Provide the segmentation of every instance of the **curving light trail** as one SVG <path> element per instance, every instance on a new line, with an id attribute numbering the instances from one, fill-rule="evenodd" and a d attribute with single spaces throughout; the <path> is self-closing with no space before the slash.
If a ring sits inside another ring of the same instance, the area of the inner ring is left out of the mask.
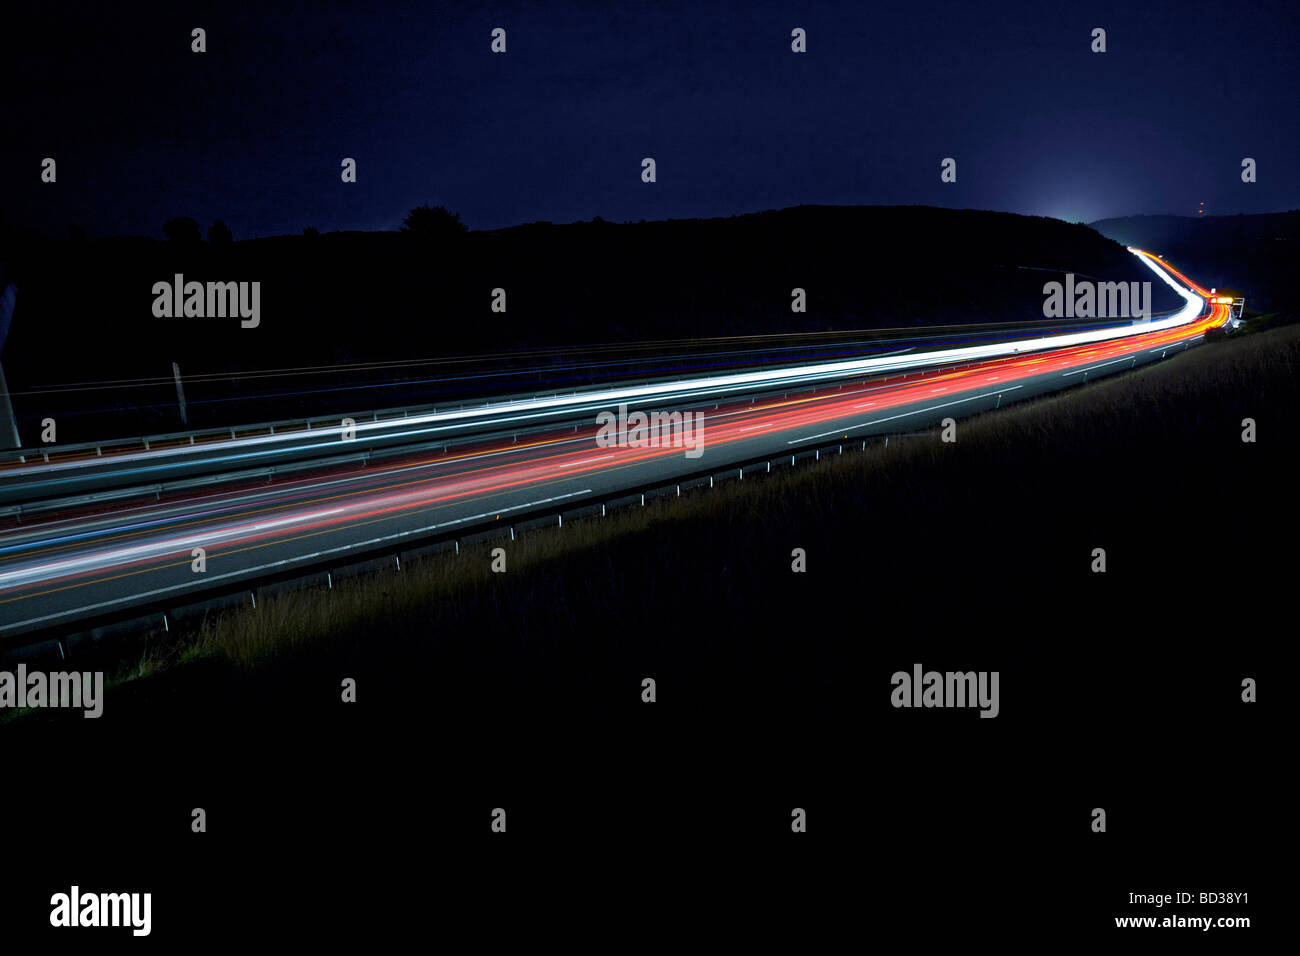
<path id="1" fill-rule="evenodd" d="M 1214 301 L 1203 315 L 1208 292 L 1146 252 L 1131 250 L 1187 302 L 1175 316 L 1140 324 L 1009 342 L 714 377 L 493 406 L 493 422 L 515 422 L 521 416 L 563 406 L 575 411 L 565 428 L 520 441 L 489 437 L 449 453 L 424 452 L 383 466 L 335 471 L 259 487 L 211 491 L 176 500 L 124 506 L 108 513 L 61 517 L 0 534 L 0 632 L 59 623 L 91 609 L 108 609 L 190 590 L 224 576 L 254 578 L 265 570 L 350 551 L 547 502 L 613 492 L 675 469 L 678 475 L 700 466 L 681 460 L 679 447 L 599 447 L 594 412 L 624 401 L 713 399 L 718 406 L 703 411 L 707 450 L 725 450 L 717 461 L 733 461 L 855 431 L 1016 391 L 1026 381 L 1055 373 L 1066 385 L 1084 375 L 1193 341 L 1226 320 L 1228 307 Z M 193 547 L 234 570 L 200 582 L 188 571 Z M 774 385 L 798 385 L 830 379 L 841 382 L 806 395 L 748 395 Z M 468 410 L 426 417 L 441 426 L 484 413 Z M 247 448 L 280 435 L 230 442 L 231 447 Z M 580 412 L 591 413 L 587 424 L 571 427 Z"/>
<path id="2" fill-rule="evenodd" d="M 677 403 L 693 399 L 714 399 L 741 392 L 811 384 L 855 375 L 906 371 L 1129 338 L 1189 325 L 1199 316 L 1210 294 L 1147 252 L 1130 248 L 1135 255 L 1185 300 L 1185 306 L 1172 316 L 1136 325 L 1115 326 L 978 345 L 675 380 L 645 385 L 588 390 L 566 395 L 511 400 L 485 406 L 415 415 L 397 420 L 355 423 L 349 436 L 342 425 L 172 446 L 112 455 L 111 465 L 146 465 L 202 456 L 207 464 L 250 464 L 281 453 L 287 446 L 324 453 L 345 450 L 348 443 L 370 437 L 404 441 L 450 436 L 459 432 L 530 426 L 558 414 L 593 412 L 618 404 Z M 30 463 L 22 467 L 20 477 L 38 477 L 41 483 L 7 485 L 13 489 L 52 487 L 51 475 L 106 467 L 104 457 L 85 457 L 72 460 Z M 150 468 L 144 467 L 124 470 L 147 478 Z"/>

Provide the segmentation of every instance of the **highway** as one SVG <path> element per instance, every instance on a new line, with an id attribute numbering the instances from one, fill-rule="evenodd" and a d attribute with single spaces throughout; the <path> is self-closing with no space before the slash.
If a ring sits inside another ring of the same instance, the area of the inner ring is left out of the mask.
<path id="1" fill-rule="evenodd" d="M 192 603 L 198 596 L 300 569 L 339 566 L 380 552 L 395 554 L 435 537 L 476 531 L 540 512 L 563 512 L 625 493 L 756 461 L 918 428 L 988 410 L 1161 358 L 1191 345 L 1227 319 L 1228 306 L 1148 253 L 1133 250 L 1155 275 L 1176 289 L 1187 305 L 1174 315 L 1152 321 L 967 345 L 908 349 L 875 356 L 598 388 L 567 394 L 518 397 L 486 405 L 344 426 L 66 460 L 36 461 L 4 473 L 0 490 L 15 496 L 133 485 L 187 472 L 197 461 L 225 473 L 291 459 L 308 466 L 289 474 L 211 483 L 161 497 L 69 509 L 24 521 L 0 534 L 0 640 L 67 630 L 134 607 L 164 608 Z M 635 433 L 611 445 L 596 416 L 620 408 L 700 414 L 699 446 L 686 449 L 676 432 L 656 447 L 637 442 Z M 328 462 L 362 446 L 390 450 L 382 459 Z M 204 549 L 205 571 L 193 570 L 195 549 Z"/>

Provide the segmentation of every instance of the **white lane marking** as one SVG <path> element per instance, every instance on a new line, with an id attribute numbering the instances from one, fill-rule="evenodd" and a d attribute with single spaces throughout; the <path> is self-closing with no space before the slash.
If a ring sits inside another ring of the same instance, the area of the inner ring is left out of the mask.
<path id="1" fill-rule="evenodd" d="M 940 409 L 967 402 L 1000 394 L 1024 387 L 1019 385 L 1006 387 L 1000 391 L 981 394 L 946 403 L 867 422 L 788 441 L 787 444 L 794 444 L 836 434 L 843 434 L 848 431 L 868 426 Z"/>
<path id="2" fill-rule="evenodd" d="M 1167 330 L 1196 320 L 1205 304 L 1198 295 L 1177 283 L 1170 274 L 1137 249 L 1128 248 L 1188 303 L 1176 315 L 1137 326 L 1119 326 L 1018 341 L 929 352 L 906 358 L 879 357 L 673 381 L 641 386 L 628 386 L 546 399 L 518 399 L 471 409 L 411 416 L 405 418 L 355 424 L 356 434 L 380 432 L 397 424 L 406 427 L 433 424 L 437 428 L 482 427 L 546 415 L 594 402 L 599 407 L 626 401 L 677 396 L 697 390 L 699 394 L 720 393 L 762 385 L 778 386 L 797 382 L 839 377 L 863 370 L 900 370 L 1108 341 Z M 342 436 L 342 426 L 231 440 L 191 446 L 183 445 L 114 457 L 115 463 L 147 460 L 164 455 L 188 455 L 197 452 L 245 448 L 307 438 Z M 22 475 L 102 464 L 102 459 L 87 459 L 74 462 L 53 463 L 23 469 Z M 441 424 L 536 409 L 545 411 L 460 424 Z M 302 447 L 336 447 L 341 441 L 313 442 Z M 400 433 L 388 437 L 405 437 L 434 429 Z"/>
<path id="3" fill-rule="evenodd" d="M 282 566 L 310 560 L 338 552 L 356 549 L 411 535 L 418 534 L 486 517 L 591 493 L 591 488 L 542 499 L 431 525 L 418 529 L 413 529 L 365 541 L 333 548 L 210 577 L 207 582 L 248 575 Z M 139 603 L 145 599 L 181 589 L 193 587 L 192 582 L 157 589 L 128 596 L 25 620 L 0 625 L 0 632 L 24 626 L 46 622 L 78 613 L 97 610 L 128 602 Z"/>
<path id="4" fill-rule="evenodd" d="M 376 475 L 362 472 L 321 481 L 309 479 L 291 480 L 271 490 L 252 493 L 241 491 L 222 492 L 163 504 L 160 508 L 153 503 L 132 507 L 120 513 L 124 518 L 139 514 L 140 519 L 155 523 L 168 518 L 196 521 L 220 518 L 220 512 L 245 506 L 255 500 L 270 499 L 270 507 L 294 507 L 294 502 L 277 503 L 285 493 L 300 494 L 351 484 L 372 482 Z M 0 533 L 0 544 L 57 543 L 68 538 L 48 538 L 50 531 L 62 525 L 68 537 L 79 536 L 91 537 L 105 531 L 113 531 L 123 527 L 116 515 L 106 517 L 62 519 L 18 530 L 10 536 Z M 402 465 L 384 472 L 384 480 L 415 472 L 435 472 L 448 466 L 460 466 L 468 462 L 513 455 L 521 450 L 519 445 L 504 448 Z M 549 439 L 542 443 L 548 449 L 589 441 L 588 435 L 577 438 Z M 712 421 L 751 414 L 753 408 L 706 415 L 707 420 Z M 847 394 L 865 394 L 895 387 L 887 382 L 854 390 Z M 355 491 L 345 488 L 340 492 L 345 495 L 362 494 L 372 489 L 363 487 Z M 839 397 L 846 393 L 828 394 L 815 397 L 815 401 Z M 210 507 L 208 511 L 187 510 L 200 504 Z M 433 449 L 421 449 L 411 453 L 420 454 Z"/>
<path id="5" fill-rule="evenodd" d="M 1133 360 L 1131 355 L 1111 362 L 1103 363 L 1083 369 L 1077 369 L 1071 372 L 1063 373 L 1062 377 L 1068 377 L 1072 375 L 1083 373 L 1112 365 Z"/>
<path id="6" fill-rule="evenodd" d="M 414 472 L 432 471 L 449 466 L 458 467 L 468 462 L 517 454 L 522 446 L 511 446 L 506 448 L 402 465 L 383 472 L 362 472 L 308 484 L 301 483 L 311 479 L 298 479 L 264 492 L 226 491 L 193 499 L 189 498 L 174 502 L 136 506 L 119 513 L 126 518 L 133 518 L 138 511 L 141 519 L 155 522 L 166 519 L 200 520 L 219 519 L 221 511 L 242 507 L 263 499 L 271 499 L 270 507 L 293 507 L 295 502 L 276 503 L 286 494 L 308 493 L 343 485 L 370 482 L 379 477 L 385 481 Z M 0 532 L 0 544 L 56 543 L 76 534 L 92 535 L 100 531 L 115 531 L 123 527 L 115 514 L 104 517 L 62 519 L 30 527 L 8 536 Z M 548 440 L 546 447 L 551 448 L 574 443 L 584 443 L 589 439 L 585 437 Z M 71 523 L 63 538 L 44 538 L 53 528 Z M 344 489 L 341 493 L 345 495 L 363 494 L 376 489 L 364 487 L 356 490 Z M 186 510 L 197 503 L 214 510 L 204 511 Z M 420 449 L 411 454 L 422 454 L 433 449 Z"/>
<path id="7" fill-rule="evenodd" d="M 345 508 L 333 508 L 313 511 L 273 521 L 240 524 L 222 529 L 216 528 L 209 531 L 195 532 L 184 537 L 165 538 L 114 550 L 92 552 L 51 562 L 20 565 L 13 569 L 0 572 L 0 591 L 48 578 L 75 573 L 80 569 L 96 570 L 137 560 L 161 557 L 176 552 L 186 552 L 195 547 L 208 548 L 220 540 L 286 524 L 293 524 L 343 512 Z"/>
<path id="8" fill-rule="evenodd" d="M 264 522 L 255 524 L 253 530 L 263 530 L 288 524 L 298 523 L 310 519 L 339 513 L 345 510 L 342 508 L 335 508 L 303 515 L 299 515 L 267 522 Z"/>

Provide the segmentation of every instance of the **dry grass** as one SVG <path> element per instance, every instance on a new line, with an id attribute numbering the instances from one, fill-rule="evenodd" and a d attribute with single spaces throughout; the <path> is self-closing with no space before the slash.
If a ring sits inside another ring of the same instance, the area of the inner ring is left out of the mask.
<path id="1" fill-rule="evenodd" d="M 1019 576 L 1059 575 L 1065 565 L 1042 534 L 1049 521 L 1055 536 L 1087 535 L 1146 548 L 1141 511 L 1116 509 L 1126 491 L 1161 489 L 1180 512 L 1228 491 L 1256 494 L 1245 482 L 1266 482 L 1295 442 L 1300 364 L 1300 327 L 1293 326 L 1208 344 L 1169 361 L 959 423 L 955 445 L 920 436 L 767 476 L 521 536 L 508 544 L 509 573 L 490 573 L 489 543 L 320 590 L 293 593 L 221 615 L 128 663 L 111 684 L 161 686 L 188 668 L 216 664 L 220 670 L 281 680 L 290 670 L 329 661 L 382 668 L 439 655 L 441 673 L 472 657 L 484 668 L 522 671 L 532 668 L 589 666 L 555 647 L 571 644 L 599 657 L 620 640 L 634 658 L 639 645 L 666 642 L 646 622 L 701 582 L 732 617 L 689 610 L 698 628 L 761 627 L 773 608 L 793 599 L 832 603 L 841 595 L 928 561 L 935 579 L 958 579 L 975 566 L 968 602 L 995 562 Z M 809 548 L 814 560 L 844 564 L 814 597 L 788 594 L 790 542 Z M 1238 437 L 1244 416 L 1259 420 L 1260 445 L 1245 447 Z"/>

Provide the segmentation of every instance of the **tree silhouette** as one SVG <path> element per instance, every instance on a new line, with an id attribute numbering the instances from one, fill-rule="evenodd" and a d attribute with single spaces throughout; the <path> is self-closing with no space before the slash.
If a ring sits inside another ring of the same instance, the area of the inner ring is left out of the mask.
<path id="1" fill-rule="evenodd" d="M 231 242 L 233 237 L 230 229 L 223 221 L 218 219 L 213 222 L 208 231 L 208 242 L 214 244 L 227 244 Z"/>
<path id="2" fill-rule="evenodd" d="M 176 217 L 165 222 L 163 226 L 163 234 L 168 240 L 180 243 L 196 243 L 202 241 L 202 234 L 201 227 L 195 219 L 188 217 Z"/>
<path id="3" fill-rule="evenodd" d="M 426 204 L 412 209 L 404 219 L 401 231 L 422 241 L 432 241 L 436 242 L 453 240 L 468 231 L 466 226 L 460 222 L 459 215 L 452 213 L 442 206 L 431 207 Z"/>

